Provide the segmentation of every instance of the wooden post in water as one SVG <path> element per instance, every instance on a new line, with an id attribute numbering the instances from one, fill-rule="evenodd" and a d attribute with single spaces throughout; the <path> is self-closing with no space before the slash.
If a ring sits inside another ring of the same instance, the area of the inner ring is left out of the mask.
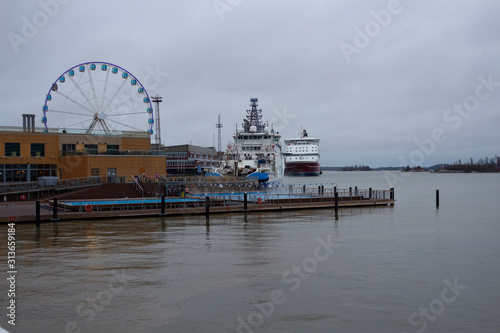
<path id="1" fill-rule="evenodd" d="M 206 218 L 209 218 L 210 214 L 210 200 L 209 196 L 206 196 L 206 204 L 205 202 L 206 210 Z"/>
<path id="2" fill-rule="evenodd" d="M 352 187 L 349 187 L 349 196 L 352 196 Z"/>
<path id="3" fill-rule="evenodd" d="M 335 212 L 339 211 L 338 210 L 338 193 L 339 192 L 335 191 Z"/>
<path id="4" fill-rule="evenodd" d="M 165 213 L 165 196 L 163 193 L 161 196 L 161 214 L 159 215 L 163 216 L 167 215 Z"/>
<path id="5" fill-rule="evenodd" d="M 322 194 L 321 193 L 321 186 L 318 186 L 318 195 Z"/>
<path id="6" fill-rule="evenodd" d="M 303 185 L 303 192 L 305 195 L 306 191 L 306 185 Z"/>
<path id="7" fill-rule="evenodd" d="M 439 189 L 436 189 L 436 208 L 439 208 Z"/>
<path id="8" fill-rule="evenodd" d="M 358 188 L 359 187 L 355 186 L 355 195 L 359 194 L 358 193 Z"/>
<path id="9" fill-rule="evenodd" d="M 373 198 L 372 197 L 372 189 L 370 186 L 369 191 L 369 199 Z"/>
<path id="10" fill-rule="evenodd" d="M 37 200 L 36 203 L 36 227 L 39 228 L 40 226 L 40 201 Z"/>
<path id="11" fill-rule="evenodd" d="M 248 203 L 247 193 L 245 191 L 244 196 L 244 210 L 242 211 L 246 212 L 248 211 L 247 207 Z"/>
<path id="12" fill-rule="evenodd" d="M 59 220 L 57 216 L 57 208 L 58 210 L 57 203 L 57 198 L 54 198 L 53 201 L 53 216 L 52 221 L 57 221 Z"/>
<path id="13" fill-rule="evenodd" d="M 393 200 L 395 200 L 395 192 L 394 187 L 392 188 L 390 188 L 390 198 Z M 393 203 L 390 204 L 391 206 L 395 204 Z"/>

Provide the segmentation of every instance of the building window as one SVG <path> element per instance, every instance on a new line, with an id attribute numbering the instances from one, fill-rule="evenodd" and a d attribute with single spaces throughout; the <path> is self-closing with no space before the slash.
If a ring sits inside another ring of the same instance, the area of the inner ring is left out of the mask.
<path id="1" fill-rule="evenodd" d="M 91 176 L 100 176 L 100 169 L 98 168 L 91 168 Z"/>
<path id="2" fill-rule="evenodd" d="M 41 157 L 45 156 L 45 145 L 42 143 L 31 143 L 31 157 Z"/>
<path id="3" fill-rule="evenodd" d="M 85 149 L 86 149 L 88 154 L 98 154 L 98 145 L 92 144 L 87 144 L 86 146 L 85 144 Z"/>
<path id="4" fill-rule="evenodd" d="M 62 144 L 62 156 L 66 156 L 74 154 L 76 150 L 76 145 L 74 144 Z"/>
<path id="5" fill-rule="evenodd" d="M 111 155 L 118 155 L 119 153 L 119 145 L 107 145 L 107 150 L 106 154 Z"/>
<path id="6" fill-rule="evenodd" d="M 5 143 L 5 156 L 20 156 L 20 143 Z"/>

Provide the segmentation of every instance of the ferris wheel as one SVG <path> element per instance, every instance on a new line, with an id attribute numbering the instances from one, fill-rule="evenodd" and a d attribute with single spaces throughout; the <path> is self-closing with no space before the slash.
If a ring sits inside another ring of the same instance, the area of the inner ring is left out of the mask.
<path id="1" fill-rule="evenodd" d="M 47 132 L 52 128 L 58 128 L 68 133 L 76 132 L 88 134 L 120 135 L 124 131 L 136 131 L 147 132 L 150 136 L 153 132 L 153 125 L 154 121 L 152 105 L 149 96 L 144 87 L 135 76 L 123 68 L 107 62 L 86 62 L 73 67 L 64 72 L 52 85 L 46 96 L 43 112 L 42 122 Z"/>

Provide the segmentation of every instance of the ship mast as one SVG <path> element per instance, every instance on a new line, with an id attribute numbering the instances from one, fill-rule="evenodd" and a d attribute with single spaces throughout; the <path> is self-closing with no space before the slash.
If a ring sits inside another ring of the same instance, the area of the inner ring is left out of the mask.
<path id="1" fill-rule="evenodd" d="M 218 118 L 218 122 L 216 123 L 216 127 L 218 130 L 218 152 L 221 152 L 221 129 L 223 126 L 223 124 L 221 122 L 221 115 L 219 112 Z"/>
<path id="2" fill-rule="evenodd" d="M 246 119 L 243 124 L 243 126 L 245 130 L 245 132 L 249 132 L 250 125 L 251 126 L 256 126 L 257 130 L 257 132 L 262 132 L 262 127 L 263 127 L 261 123 L 262 115 L 262 109 L 257 109 L 258 105 L 258 98 L 251 98 L 250 101 L 251 110 L 246 110 L 247 114 Z"/>

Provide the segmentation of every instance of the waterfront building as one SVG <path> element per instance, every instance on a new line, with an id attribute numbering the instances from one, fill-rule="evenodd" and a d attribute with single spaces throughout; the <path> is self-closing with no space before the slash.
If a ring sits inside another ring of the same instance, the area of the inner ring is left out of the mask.
<path id="1" fill-rule="evenodd" d="M 167 174 L 183 174 L 187 175 L 202 174 L 207 172 L 218 165 L 219 161 L 219 157 L 215 148 L 213 147 L 204 147 L 187 144 L 182 145 L 166 146 L 167 166 Z"/>
<path id="2" fill-rule="evenodd" d="M 0 182 L 6 183 L 13 182 L 30 182 L 39 181 L 41 177 L 57 177 L 57 179 L 67 179 L 96 176 L 121 177 L 128 177 L 145 174 L 151 176 L 166 173 L 166 162 L 165 153 L 151 149 L 150 134 L 146 132 L 130 131 L 116 131 L 109 133 L 94 131 L 89 135 L 87 130 L 35 128 L 34 124 L 24 122 L 23 127 L 7 126 L 0 126 Z"/>

